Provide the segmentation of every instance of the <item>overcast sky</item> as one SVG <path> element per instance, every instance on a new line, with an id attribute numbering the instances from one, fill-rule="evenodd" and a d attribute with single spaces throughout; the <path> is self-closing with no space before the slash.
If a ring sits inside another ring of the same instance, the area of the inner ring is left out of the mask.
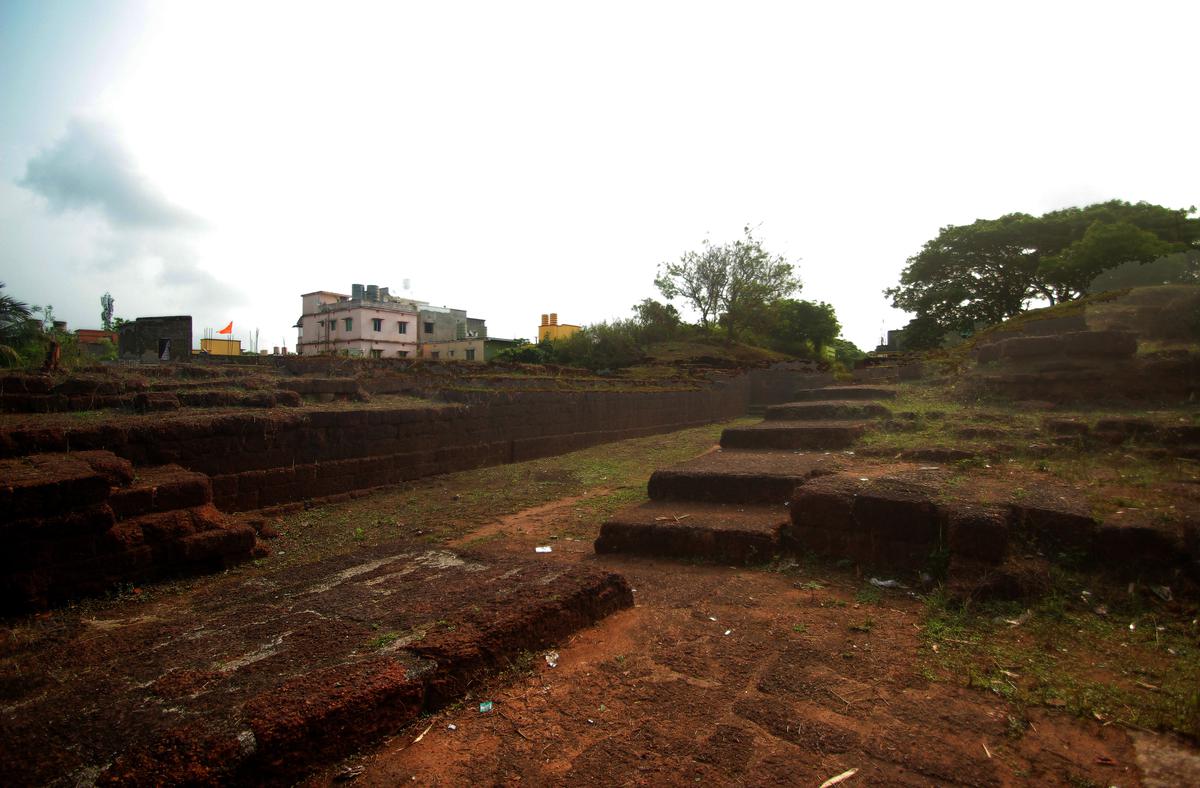
<path id="1" fill-rule="evenodd" d="M 10 294 L 31 303 L 50 303 L 71 328 L 99 326 L 100 296 L 110 290 L 119 316 L 192 314 L 196 333 L 231 322 L 243 340 L 260 328 L 260 346 L 294 345 L 301 292 L 324 289 L 348 293 L 353 282 L 411 288 L 411 296 L 486 317 L 491 335 L 532 337 L 543 311 L 575 324 L 628 316 L 631 304 L 654 295 L 655 266 L 701 244 L 733 240 L 750 223 L 769 249 L 798 264 L 805 298 L 833 303 L 848 338 L 865 349 L 907 320 L 880 293 L 939 227 L 1017 211 L 1034 213 L 1114 198 L 1184 207 L 1199 203 L 1200 161 L 1195 48 L 1200 2 L 1124 2 L 592 3 L 118 2 L 114 0 L 0 0 L 0 277 Z"/>

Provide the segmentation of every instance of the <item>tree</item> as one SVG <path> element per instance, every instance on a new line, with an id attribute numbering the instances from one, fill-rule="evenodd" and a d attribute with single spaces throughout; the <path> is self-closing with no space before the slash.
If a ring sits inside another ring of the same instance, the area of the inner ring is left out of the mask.
<path id="1" fill-rule="evenodd" d="M 700 252 L 690 251 L 683 254 L 679 262 L 662 264 L 655 279 L 656 286 L 668 301 L 680 296 L 700 313 L 702 327 L 708 329 L 717 319 L 726 327 L 731 338 L 737 338 L 739 329 L 752 323 L 767 304 L 789 295 L 801 288 L 793 266 L 782 257 L 768 253 L 753 235 L 751 228 L 746 225 L 743 239 L 715 247 L 706 239 Z"/>
<path id="2" fill-rule="evenodd" d="M 634 317 L 633 322 L 637 325 L 640 342 L 646 344 L 670 340 L 678 334 L 682 322 L 677 309 L 672 304 L 664 304 L 653 299 L 648 298 L 633 306 Z"/>
<path id="3" fill-rule="evenodd" d="M 826 303 L 781 298 L 770 305 L 771 327 L 767 341 L 771 348 L 795 356 L 809 355 L 830 344 L 838 337 L 841 327 L 832 306 Z"/>
<path id="4" fill-rule="evenodd" d="M 831 344 L 835 352 L 835 360 L 846 366 L 852 366 L 858 361 L 867 357 L 867 354 L 850 341 L 843 338 L 835 338 Z"/>
<path id="5" fill-rule="evenodd" d="M 112 296 L 109 292 L 105 292 L 100 300 L 102 305 L 101 320 L 102 326 L 105 331 L 110 331 L 114 329 L 112 323 L 114 307 L 114 300 Z"/>
<path id="6" fill-rule="evenodd" d="M 1080 294 L 1086 292 L 1090 283 L 1102 272 L 1129 262 L 1145 264 L 1176 251 L 1176 245 L 1162 240 L 1153 233 L 1126 222 L 1106 224 L 1096 220 L 1085 232 L 1083 236 L 1054 257 L 1048 257 L 1041 262 L 1040 271 L 1047 280 L 1057 283 L 1061 292 Z"/>
<path id="7" fill-rule="evenodd" d="M 1148 263 L 1130 262 L 1104 271 L 1088 285 L 1088 293 L 1095 293 L 1131 287 L 1168 284 L 1200 284 L 1200 249 L 1187 252 L 1170 254 Z"/>
<path id="8" fill-rule="evenodd" d="M 931 337 L 937 331 L 971 332 L 977 323 L 993 324 L 1020 314 L 1033 299 L 1044 299 L 1052 304 L 1080 297 L 1098 273 L 1131 260 L 1147 262 L 1170 252 L 1200 247 L 1200 219 L 1189 218 L 1195 209 L 1170 209 L 1146 203 L 1114 201 L 1051 212 L 1039 217 L 1017 213 L 960 226 L 946 226 L 914 256 L 909 258 L 898 285 L 885 291 L 894 306 L 916 314 Z"/>
<path id="9" fill-rule="evenodd" d="M 721 295 L 727 287 L 728 277 L 728 262 L 722 247 L 714 247 L 706 238 L 700 252 L 686 252 L 677 263 L 664 263 L 655 279 L 655 284 L 666 299 L 671 300 L 681 297 L 700 313 L 701 326 L 707 330 L 716 318 L 720 308 Z"/>
<path id="10" fill-rule="evenodd" d="M 0 293 L 0 361 L 5 366 L 16 366 L 22 363 L 20 351 L 37 334 L 37 323 L 29 306 L 7 294 Z M 0 291 L 6 286 L 0 281 Z"/>

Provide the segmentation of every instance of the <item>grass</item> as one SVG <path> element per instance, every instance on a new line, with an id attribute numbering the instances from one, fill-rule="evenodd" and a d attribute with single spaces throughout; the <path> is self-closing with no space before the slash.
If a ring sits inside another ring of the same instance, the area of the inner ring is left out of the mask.
<path id="1" fill-rule="evenodd" d="M 871 585 L 864 585 L 858 589 L 855 599 L 858 603 L 862 604 L 879 605 L 882 600 L 882 593 L 880 589 Z"/>
<path id="2" fill-rule="evenodd" d="M 652 365 L 666 365 L 701 362 L 715 359 L 732 364 L 758 363 L 793 360 L 790 356 L 763 348 L 721 340 L 677 340 L 652 344 L 646 348 L 646 355 Z"/>
<path id="3" fill-rule="evenodd" d="M 1178 511 L 1164 507 L 1161 492 L 1166 485 L 1195 482 L 1199 466 L 1194 462 L 1157 454 L 1147 438 L 1131 440 L 1117 446 L 1081 440 L 1061 440 L 1043 429 L 1044 418 L 1069 419 L 1093 426 L 1102 419 L 1139 417 L 1165 426 L 1196 421 L 1196 409 L 1187 407 L 1163 408 L 1149 413 L 1145 411 L 1091 410 L 1058 408 L 1050 415 L 1031 413 L 1010 403 L 974 403 L 955 400 L 941 386 L 914 384 L 901 386 L 897 398 L 888 405 L 895 415 L 890 421 L 877 424 L 860 442 L 859 453 L 888 457 L 912 450 L 935 447 L 959 449 L 975 453 L 975 457 L 947 465 L 953 473 L 941 490 L 946 500 L 957 498 L 979 472 L 991 469 L 992 476 L 1013 475 L 1020 479 L 1004 490 L 1006 500 L 1021 499 L 1050 481 L 1071 487 L 1085 497 L 1098 519 L 1119 509 L 1133 507 L 1155 513 L 1165 519 L 1179 518 Z M 964 437 L 961 430 L 982 428 L 989 432 Z"/>
<path id="4" fill-rule="evenodd" d="M 1083 718 L 1135 728 L 1172 731 L 1200 740 L 1200 642 L 1195 605 L 1167 605 L 1142 588 L 1131 595 L 1125 585 L 1106 586 L 1098 580 L 1060 568 L 1056 570 L 1054 591 L 1025 609 L 1014 602 L 962 607 L 940 593 L 927 597 L 920 631 L 925 647 L 917 672 L 928 679 L 954 682 L 998 695 L 1018 705 L 1058 707 Z M 986 459 L 954 466 L 940 493 L 947 499 L 960 498 L 986 475 L 1005 500 L 1019 500 L 1050 484 L 1068 487 L 1087 501 L 1098 520 L 1121 508 L 1136 508 L 1163 522 L 1182 516 L 1163 491 L 1198 479 L 1196 463 L 1152 456 L 1141 441 L 1111 446 L 1080 441 L 1056 443 L 1042 428 L 1043 415 L 1021 411 L 1009 403 L 957 401 L 941 387 L 918 384 L 902 386 L 893 403 L 893 431 L 875 430 L 862 443 L 868 451 L 885 456 L 908 449 L 941 446 L 974 450 Z M 1094 427 L 1100 419 L 1138 417 L 1164 424 L 1194 423 L 1195 409 L 1163 408 L 1155 412 L 1058 408 L 1051 417 L 1075 419 Z M 996 435 L 965 439 L 956 432 L 966 426 L 996 429 Z M 1024 717 L 1013 717 L 1008 728 L 1010 737 L 1024 734 Z M 870 594 L 865 587 L 858 592 L 857 601 L 870 603 Z M 865 623 L 851 625 L 850 630 L 864 632 Z"/>
<path id="5" fill-rule="evenodd" d="M 1195 678 L 1200 672 L 1200 640 L 1194 613 L 1157 604 L 1144 592 L 1130 596 L 1125 588 L 1085 589 L 1083 577 L 1060 573 L 1055 591 L 1032 605 L 1026 613 L 1015 603 L 964 606 L 956 604 L 940 593 L 926 599 L 920 635 L 926 647 L 920 669 L 926 677 L 959 683 L 1001 696 L 1020 706 L 1046 706 L 1064 709 L 1077 716 L 1133 728 L 1173 731 L 1193 739 L 1200 738 L 1200 689 Z M 1010 735 L 1015 735 L 1018 723 L 1010 722 Z"/>
<path id="6" fill-rule="evenodd" d="M 284 536 L 272 543 L 274 566 L 308 562 L 362 547 L 408 537 L 435 543 L 459 537 L 475 525 L 539 505 L 591 492 L 575 504 L 576 523 L 560 532 L 559 537 L 582 538 L 594 536 L 599 524 L 616 510 L 645 499 L 645 482 L 654 470 L 693 457 L 714 446 L 725 424 L 717 424 L 594 447 L 560 456 L 457 473 L 415 481 L 347 502 L 286 515 L 275 526 Z M 474 543 L 481 543 L 495 537 L 482 537 Z M 750 423 L 742 419 L 733 424 Z"/>

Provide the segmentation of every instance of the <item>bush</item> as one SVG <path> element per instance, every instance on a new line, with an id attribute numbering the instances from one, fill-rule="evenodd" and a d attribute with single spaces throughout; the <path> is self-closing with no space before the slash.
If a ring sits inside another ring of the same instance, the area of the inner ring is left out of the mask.
<path id="1" fill-rule="evenodd" d="M 539 345 L 527 344 L 516 347 L 507 348 L 496 353 L 490 361 L 500 363 L 552 364 L 551 354 L 548 348 L 549 343 L 544 343 Z"/>
<path id="2" fill-rule="evenodd" d="M 592 370 L 624 368 L 639 363 L 645 356 L 639 342 L 640 325 L 634 320 L 616 320 L 611 323 L 601 322 L 584 328 L 569 337 L 547 344 L 554 363 L 584 367 Z"/>
<path id="3" fill-rule="evenodd" d="M 835 352 L 835 360 L 839 363 L 847 367 L 853 367 L 855 363 L 864 358 L 868 355 L 851 342 L 843 338 L 837 338 L 830 343 Z"/>

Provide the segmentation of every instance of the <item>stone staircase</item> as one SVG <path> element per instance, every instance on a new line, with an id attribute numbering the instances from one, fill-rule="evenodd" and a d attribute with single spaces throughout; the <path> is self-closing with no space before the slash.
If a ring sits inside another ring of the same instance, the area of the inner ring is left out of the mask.
<path id="1" fill-rule="evenodd" d="M 653 474 L 647 486 L 651 502 L 623 510 L 604 523 L 594 547 L 598 553 L 625 553 L 709 559 L 737 564 L 759 563 L 771 560 L 781 550 L 781 536 L 790 522 L 789 507 L 795 489 L 809 479 L 838 472 L 846 466 L 849 458 L 839 451 L 853 445 L 874 418 L 890 416 L 890 410 L 877 401 L 895 397 L 893 388 L 846 386 L 798 391 L 796 402 L 767 407 L 764 421 L 752 426 L 727 428 L 721 436 L 721 449 Z"/>
<path id="2" fill-rule="evenodd" d="M 839 386 L 820 389 L 802 389 L 795 394 L 798 401 L 767 407 L 763 423 L 726 429 L 722 434 L 721 447 L 727 449 L 838 450 L 849 448 L 863 435 L 870 419 L 891 416 L 890 411 L 878 401 L 895 397 L 895 389 L 869 386 Z"/>

